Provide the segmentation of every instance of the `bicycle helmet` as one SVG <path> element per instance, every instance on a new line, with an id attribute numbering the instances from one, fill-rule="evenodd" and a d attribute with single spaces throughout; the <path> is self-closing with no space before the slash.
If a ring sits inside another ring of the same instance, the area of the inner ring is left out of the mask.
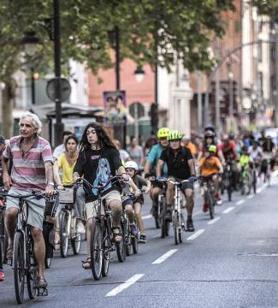
<path id="1" fill-rule="evenodd" d="M 213 125 L 208 125 L 204 128 L 204 132 L 211 131 L 215 133 L 215 129 Z"/>
<path id="2" fill-rule="evenodd" d="M 214 155 L 217 151 L 217 147 L 214 145 L 210 145 L 208 149 L 209 154 L 210 153 L 214 153 Z"/>
<path id="3" fill-rule="evenodd" d="M 209 130 L 210 131 L 206 131 L 204 135 L 205 138 L 214 138 L 215 137 L 215 133 L 214 132 Z"/>
<path id="4" fill-rule="evenodd" d="M 127 161 L 125 164 L 125 168 L 135 169 L 133 170 L 138 171 L 139 167 L 138 169 L 138 164 L 134 161 Z"/>
<path id="5" fill-rule="evenodd" d="M 167 138 L 169 134 L 170 130 L 169 128 L 163 127 L 164 128 L 160 128 L 157 133 L 157 137 L 158 139 L 163 138 Z"/>
<path id="6" fill-rule="evenodd" d="M 179 140 L 181 140 L 183 136 L 180 131 L 176 130 L 172 130 L 174 131 L 170 131 L 168 137 L 167 136 L 168 141 Z"/>

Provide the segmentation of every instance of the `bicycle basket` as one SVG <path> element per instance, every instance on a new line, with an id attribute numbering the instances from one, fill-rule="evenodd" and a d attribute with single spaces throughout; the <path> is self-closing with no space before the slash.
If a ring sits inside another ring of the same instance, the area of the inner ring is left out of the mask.
<path id="1" fill-rule="evenodd" d="M 72 188 L 66 188 L 63 190 L 59 191 L 59 200 L 60 204 L 73 204 L 74 202 L 74 189 Z"/>

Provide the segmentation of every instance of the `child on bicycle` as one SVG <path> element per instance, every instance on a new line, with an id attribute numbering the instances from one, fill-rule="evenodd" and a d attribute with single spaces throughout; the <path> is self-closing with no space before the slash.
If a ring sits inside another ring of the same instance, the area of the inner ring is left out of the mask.
<path id="1" fill-rule="evenodd" d="M 134 210 L 134 214 L 139 230 L 140 234 L 139 241 L 141 243 L 145 243 L 146 241 L 146 237 L 144 229 L 144 226 L 141 213 L 143 202 L 144 204 L 144 200 L 141 189 L 142 190 L 143 188 L 145 193 L 148 193 L 151 187 L 151 183 L 147 180 L 137 174 L 137 173 L 139 169 L 137 163 L 134 161 L 128 161 L 125 165 L 126 172 L 130 176 L 131 180 L 135 186 L 136 191 L 132 191 L 135 193 L 135 199 L 129 202 L 125 205 L 125 209 L 127 212 L 132 218 L 131 211 Z M 130 185 L 130 189 L 134 190 L 133 185 Z"/>
<path id="2" fill-rule="evenodd" d="M 219 175 L 223 173 L 223 167 L 218 157 L 216 156 L 217 148 L 215 145 L 210 145 L 205 153 L 204 157 L 201 158 L 199 162 L 199 168 L 200 174 L 203 178 L 207 178 L 211 177 L 213 182 L 214 182 L 215 191 L 218 192 L 219 190 Z M 208 210 L 208 204 L 204 201 L 203 208 L 203 212 L 207 212 Z M 220 204 L 222 203 L 221 197 L 220 197 L 219 193 L 216 193 L 216 198 L 218 199 L 217 203 Z"/>
<path id="3" fill-rule="evenodd" d="M 243 146 L 241 150 L 240 158 L 239 161 L 241 173 L 245 170 L 249 168 L 250 163 L 252 163 L 252 159 L 250 155 L 247 147 L 245 146 Z"/>

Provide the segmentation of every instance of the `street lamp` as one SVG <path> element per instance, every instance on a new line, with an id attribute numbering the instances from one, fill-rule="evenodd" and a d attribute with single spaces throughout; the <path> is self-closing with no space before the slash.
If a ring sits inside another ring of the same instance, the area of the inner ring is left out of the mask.
<path id="1" fill-rule="evenodd" d="M 138 83 L 142 82 L 145 76 L 145 72 L 141 66 L 137 66 L 136 70 L 134 72 L 135 78 Z"/>
<path id="2" fill-rule="evenodd" d="M 36 53 L 38 48 L 39 43 L 40 45 L 40 41 L 39 39 L 34 31 L 29 31 L 24 33 L 24 37 L 22 39 L 20 43 L 24 46 L 25 53 L 28 57 L 32 59 Z M 27 66 L 30 67 L 30 71 L 31 89 L 31 104 L 34 105 L 35 103 L 35 79 L 36 79 L 34 75 L 35 74 L 34 69 L 34 65 L 33 67 L 32 63 Z"/>

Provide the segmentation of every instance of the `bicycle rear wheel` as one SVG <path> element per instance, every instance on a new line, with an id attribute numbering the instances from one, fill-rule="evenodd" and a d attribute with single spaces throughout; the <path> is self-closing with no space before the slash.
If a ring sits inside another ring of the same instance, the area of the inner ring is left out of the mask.
<path id="1" fill-rule="evenodd" d="M 100 222 L 94 219 L 93 220 L 92 224 L 91 237 L 90 253 L 91 259 L 91 267 L 93 276 L 95 280 L 99 280 L 101 278 L 103 261 L 103 257 L 102 236 L 102 230 Z"/>
<path id="2" fill-rule="evenodd" d="M 120 228 L 119 228 L 122 235 L 121 241 L 117 242 L 116 243 L 116 251 L 119 262 L 124 262 L 126 259 L 126 250 L 125 237 L 123 224 L 121 222 Z"/>
<path id="3" fill-rule="evenodd" d="M 37 275 L 37 271 L 35 259 L 33 255 L 33 245 L 31 237 L 31 233 L 29 238 L 26 246 L 26 278 L 28 295 L 30 299 L 34 299 L 36 296 L 36 291 L 35 287 Z"/>
<path id="4" fill-rule="evenodd" d="M 69 235 L 67 229 L 68 219 L 68 215 L 66 212 L 62 211 L 61 210 L 60 217 L 60 224 L 59 222 L 60 230 L 60 253 L 63 258 L 67 257 L 68 251 L 69 239 Z"/>
<path id="5" fill-rule="evenodd" d="M 212 193 L 208 193 L 207 197 L 209 206 L 209 210 L 210 218 L 213 219 L 214 219 L 215 213 L 215 206 L 213 198 L 211 194 Z"/>
<path id="6" fill-rule="evenodd" d="M 14 240 L 13 262 L 14 264 L 14 282 L 16 299 L 18 304 L 22 304 L 24 300 L 24 285 L 25 281 L 24 254 L 24 238 L 21 232 L 16 232 Z"/>

